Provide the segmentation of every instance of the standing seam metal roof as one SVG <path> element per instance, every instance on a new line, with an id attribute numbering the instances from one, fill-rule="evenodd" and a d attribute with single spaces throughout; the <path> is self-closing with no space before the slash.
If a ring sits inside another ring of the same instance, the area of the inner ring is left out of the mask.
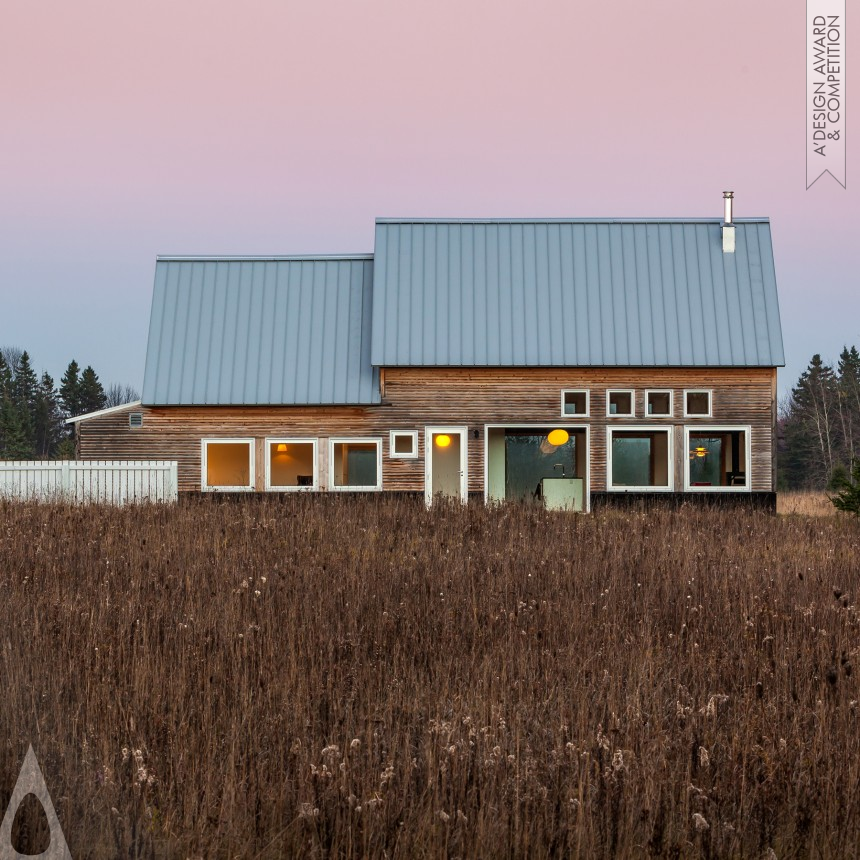
<path id="1" fill-rule="evenodd" d="M 353 257 L 161 258 L 157 261 L 142 400 L 146 405 L 254 405 L 379 404 L 378 371 L 370 364 L 370 327 L 372 308 L 372 256 Z"/>
<path id="2" fill-rule="evenodd" d="M 736 253 L 723 253 L 718 219 L 458 220 L 379 219 L 376 225 L 376 255 L 316 257 L 169 257 L 157 261 L 142 400 L 146 405 L 371 405 L 380 403 L 378 367 L 393 366 L 782 366 L 784 362 L 770 227 L 766 218 L 736 221 Z"/>
<path id="3" fill-rule="evenodd" d="M 782 366 L 784 361 L 769 220 L 765 219 L 736 220 L 736 253 L 723 253 L 720 219 L 457 220 L 381 219 L 376 222 L 376 241 L 371 361 L 379 366 Z"/>

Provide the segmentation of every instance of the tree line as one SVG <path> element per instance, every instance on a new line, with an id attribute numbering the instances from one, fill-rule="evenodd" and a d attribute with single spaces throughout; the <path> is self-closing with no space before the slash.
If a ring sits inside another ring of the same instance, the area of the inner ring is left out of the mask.
<path id="1" fill-rule="evenodd" d="M 837 490 L 845 486 L 860 456 L 860 352 L 854 346 L 844 348 L 835 366 L 825 363 L 819 354 L 814 355 L 788 396 L 781 404 L 778 425 L 779 448 L 778 475 L 780 489 L 820 489 Z"/>
<path id="2" fill-rule="evenodd" d="M 28 351 L 13 347 L 0 348 L 0 459 L 14 460 L 73 458 L 75 451 L 73 427 L 65 424 L 67 418 L 135 400 L 139 396 L 131 386 L 115 384 L 105 389 L 91 365 L 81 370 L 75 359 L 70 362 L 57 388 L 47 371 L 37 377 Z"/>

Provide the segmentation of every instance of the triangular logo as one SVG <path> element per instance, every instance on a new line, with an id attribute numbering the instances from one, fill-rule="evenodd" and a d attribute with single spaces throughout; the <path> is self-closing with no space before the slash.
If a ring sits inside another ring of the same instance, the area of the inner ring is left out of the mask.
<path id="1" fill-rule="evenodd" d="M 0 826 L 0 860 L 56 860 L 72 860 L 69 850 L 38 762 L 31 746 L 29 747 L 7 809 Z M 50 829 L 50 846 L 39 855 L 29 855 L 19 854 L 12 845 L 11 836 L 15 815 L 22 801 L 30 793 L 34 794 L 42 804 Z"/>

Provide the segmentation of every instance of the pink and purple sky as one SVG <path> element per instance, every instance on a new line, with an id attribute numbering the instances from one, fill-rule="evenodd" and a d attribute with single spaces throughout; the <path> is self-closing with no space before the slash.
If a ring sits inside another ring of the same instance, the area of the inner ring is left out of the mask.
<path id="1" fill-rule="evenodd" d="M 848 191 L 827 176 L 805 191 L 805 11 L 803 2 L 723 0 L 721 4 L 620 0 L 611 4 L 548 0 L 369 0 L 212 2 L 208 0 L 155 0 L 133 5 L 107 0 L 0 3 L 0 104 L 2 108 L 0 182 L 0 344 L 27 348 L 37 367 L 59 378 L 70 358 L 95 367 L 103 380 L 141 387 L 155 256 L 168 253 L 259 254 L 370 252 L 375 216 L 476 217 L 721 216 L 723 189 L 734 189 L 736 217 L 767 215 L 772 223 L 787 362 L 779 387 L 789 388 L 815 351 L 834 361 L 844 343 L 860 345 L 860 208 L 852 176 L 860 155 L 851 138 L 853 107 L 849 101 Z M 858 76 L 849 69 L 848 92 L 853 94 Z"/>

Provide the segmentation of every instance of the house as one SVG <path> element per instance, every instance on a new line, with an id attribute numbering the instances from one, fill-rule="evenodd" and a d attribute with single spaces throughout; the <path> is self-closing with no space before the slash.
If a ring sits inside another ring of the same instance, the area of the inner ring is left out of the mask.
<path id="1" fill-rule="evenodd" d="M 75 418 L 80 458 L 177 460 L 180 492 L 397 492 L 487 500 L 542 501 L 549 506 L 588 510 L 596 504 L 673 493 L 675 498 L 714 497 L 773 505 L 775 484 L 776 369 L 784 362 L 769 219 L 733 219 L 729 195 L 724 218 L 487 220 L 379 219 L 373 255 L 286 257 L 161 257 L 157 259 L 142 401 Z"/>

